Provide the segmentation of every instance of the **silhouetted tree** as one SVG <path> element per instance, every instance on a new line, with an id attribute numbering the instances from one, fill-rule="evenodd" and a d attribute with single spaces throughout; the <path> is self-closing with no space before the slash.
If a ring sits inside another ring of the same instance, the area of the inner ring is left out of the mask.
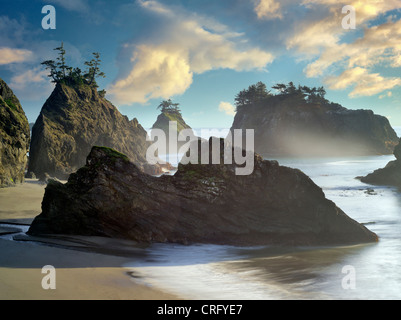
<path id="1" fill-rule="evenodd" d="M 41 64 L 45 66 L 45 68 L 49 70 L 50 72 L 48 76 L 48 77 L 52 78 L 52 82 L 55 83 L 59 82 L 60 80 L 58 77 L 57 67 L 54 60 L 47 60 L 41 63 Z"/>
<path id="2" fill-rule="evenodd" d="M 237 109 L 248 105 L 255 105 L 263 103 L 266 99 L 270 97 L 271 95 L 270 91 L 268 91 L 266 86 L 263 82 L 259 82 L 256 84 L 252 85 L 248 87 L 248 89 L 240 91 L 240 92 L 235 98 L 235 104 L 237 108 Z"/>
<path id="3" fill-rule="evenodd" d="M 101 62 L 99 53 L 93 53 L 93 59 L 84 63 L 88 68 L 84 74 L 82 74 L 82 70 L 78 67 L 74 68 L 67 65 L 66 62 L 66 53 L 63 42 L 62 42 L 60 47 L 53 49 L 58 52 L 58 56 L 56 61 L 52 60 L 47 60 L 41 63 L 49 72 L 48 78 L 49 76 L 51 78 L 53 83 L 63 83 L 72 85 L 81 84 L 86 84 L 97 87 L 96 78 L 99 77 L 105 77 L 105 74 L 99 69 Z"/>
<path id="4" fill-rule="evenodd" d="M 270 91 L 267 90 L 266 85 L 262 82 L 258 82 L 258 83 L 250 86 L 246 89 L 239 92 L 235 98 L 235 104 L 237 109 L 247 106 L 263 106 L 267 103 L 268 99 L 274 98 L 282 100 L 285 99 L 292 103 L 311 103 L 326 104 L 330 102 L 325 99 L 326 91 L 323 86 L 318 88 L 298 85 L 297 88 L 292 81 L 287 84 L 278 83 L 271 87 L 278 92 L 276 95 L 272 95 Z"/>
<path id="5" fill-rule="evenodd" d="M 321 88 L 320 86 L 317 90 L 317 94 L 320 98 L 324 99 L 326 94 L 326 91 L 323 86 Z"/>
<path id="6" fill-rule="evenodd" d="M 63 79 L 66 78 L 66 70 L 70 68 L 66 65 L 66 61 L 65 57 L 66 51 L 65 51 L 63 42 L 62 42 L 60 47 L 54 49 L 54 50 L 59 52 L 58 56 L 56 60 L 56 65 L 59 70 L 58 73 L 58 77 L 59 79 Z"/>
<path id="7" fill-rule="evenodd" d="M 272 89 L 279 91 L 281 94 L 285 94 L 287 87 L 287 85 L 280 83 L 272 87 Z"/>
<path id="8" fill-rule="evenodd" d="M 171 99 L 169 99 L 161 102 L 157 108 L 161 110 L 161 112 L 175 112 L 180 113 L 181 111 L 179 108 L 179 103 L 173 103 Z"/>
<path id="9" fill-rule="evenodd" d="M 94 54 L 93 52 L 93 59 L 89 61 L 85 62 L 85 65 L 89 67 L 88 68 L 85 75 L 84 76 L 87 81 L 89 85 L 96 84 L 96 80 L 95 82 L 96 77 L 105 77 L 105 73 L 101 72 L 99 67 L 101 63 L 100 57 L 100 53 L 95 52 Z"/>

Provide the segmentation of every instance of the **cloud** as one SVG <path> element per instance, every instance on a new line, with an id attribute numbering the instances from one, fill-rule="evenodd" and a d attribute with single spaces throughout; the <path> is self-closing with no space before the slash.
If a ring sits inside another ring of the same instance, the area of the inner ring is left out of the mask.
<path id="1" fill-rule="evenodd" d="M 345 89 L 349 87 L 354 86 L 353 91 L 348 95 L 352 98 L 360 96 L 371 96 L 379 93 L 383 91 L 388 90 L 401 85 L 401 79 L 393 77 L 391 78 L 383 78 L 380 74 L 376 73 L 369 73 L 368 70 L 360 67 L 356 67 L 356 68 L 345 70 L 341 75 L 328 77 L 325 81 L 329 88 L 335 90 L 341 89 Z"/>
<path id="2" fill-rule="evenodd" d="M 323 76 L 325 82 L 334 90 L 343 90 L 354 85 L 354 90 L 350 93 L 350 97 L 365 96 L 370 96 L 399 85 L 401 78 L 385 78 L 381 74 L 370 71 L 377 66 L 401 67 L 401 20 L 395 21 L 389 18 L 383 22 L 376 19 L 390 11 L 401 8 L 401 2 L 394 0 L 385 1 L 369 0 L 365 1 L 331 0 L 304 0 L 303 5 L 310 10 L 326 12 L 326 14 L 311 20 L 303 22 L 293 35 L 287 39 L 287 48 L 294 49 L 305 58 L 312 60 L 307 66 L 304 71 L 307 77 L 316 77 Z M 341 22 L 345 15 L 340 11 L 343 5 L 350 5 L 355 8 L 357 31 L 343 30 Z M 339 70 L 345 70 L 338 76 L 328 76 L 326 75 Z M 356 38 L 358 34 L 363 34 Z"/>
<path id="3" fill-rule="evenodd" d="M 356 16 L 356 24 L 358 29 L 367 28 L 367 22 L 368 22 L 389 11 L 401 8 L 401 3 L 397 0 L 380 1 L 374 0 L 367 0 L 363 1 L 355 0 L 304 0 L 302 4 L 309 12 L 309 19 L 305 19 L 297 24 L 294 34 L 287 38 L 287 48 L 295 48 L 299 52 L 304 54 L 309 58 L 313 55 L 319 54 L 323 49 L 336 47 L 339 43 L 343 36 L 347 35 L 350 31 L 342 28 L 342 21 L 345 16 L 342 12 L 342 6 L 349 5 L 355 8 Z"/>
<path id="4" fill-rule="evenodd" d="M 33 69 L 25 71 L 24 73 L 17 75 L 13 76 L 10 83 L 14 88 L 21 89 L 25 88 L 28 84 L 33 83 L 48 82 L 47 79 L 47 71 L 39 67 Z"/>
<path id="5" fill-rule="evenodd" d="M 0 48 L 0 65 L 4 65 L 14 63 L 18 63 L 23 62 L 29 60 L 32 56 L 33 53 L 29 50 L 22 49 L 2 48 Z"/>
<path id="6" fill-rule="evenodd" d="M 281 11 L 281 7 L 280 3 L 275 0 L 258 0 L 254 10 L 257 15 L 258 19 L 273 19 L 277 18 L 282 19 L 283 17 Z"/>
<path id="7" fill-rule="evenodd" d="M 32 29 L 30 29 L 25 20 L 22 17 L 20 20 L 12 19 L 7 16 L 2 15 L 4 16 L 0 16 L 0 32 L 1 46 L 11 48 L 21 48 L 25 47 L 26 43 L 25 41 L 28 36 L 32 33 Z"/>
<path id="8" fill-rule="evenodd" d="M 194 74 L 201 74 L 210 70 L 223 69 L 230 69 L 238 71 L 255 70 L 262 70 L 275 59 L 272 54 L 256 47 L 249 46 L 241 33 L 233 32 L 226 26 L 207 17 L 193 14 L 181 8 L 174 8 L 163 5 L 156 1 L 139 1 L 140 6 L 154 16 L 154 21 L 159 21 L 159 25 L 155 26 L 157 36 L 148 41 L 126 43 L 123 49 L 124 55 L 130 57 L 129 65 L 129 72 L 127 72 L 127 60 L 120 64 L 122 71 L 116 81 L 107 90 L 119 104 L 143 103 L 153 98 L 167 98 L 171 96 L 184 93 L 192 83 Z"/>
<path id="9" fill-rule="evenodd" d="M 184 93 L 187 88 L 192 84 L 193 73 L 191 71 L 187 60 L 178 52 L 161 47 L 154 47 L 146 45 L 142 45 L 137 47 L 133 54 L 132 59 L 134 66 L 128 76 L 115 82 L 108 92 L 116 97 L 119 104 L 130 104 L 134 102 L 145 103 L 150 99 L 155 98 L 168 98 L 173 95 Z"/>
<path id="10" fill-rule="evenodd" d="M 48 72 L 40 67 L 34 67 L 36 68 L 26 70 L 23 72 L 13 76 L 11 79 L 10 86 L 13 90 L 19 97 L 23 96 L 24 99 L 35 100 L 39 100 L 43 98 L 43 96 L 48 96 L 51 92 L 53 90 L 54 86 L 49 80 L 47 76 Z"/>
<path id="11" fill-rule="evenodd" d="M 313 54 L 320 53 L 322 49 L 331 48 L 337 46 L 342 38 L 351 31 L 342 28 L 342 20 L 345 16 L 342 12 L 342 7 L 346 5 L 350 5 L 355 8 L 356 16 L 356 25 L 359 30 L 364 28 L 369 29 L 368 22 L 379 17 L 380 15 L 392 10 L 401 8 L 401 3 L 397 0 L 380 1 L 374 0 L 367 0 L 363 1 L 353 0 L 304 0 L 302 5 L 310 11 L 310 19 L 306 19 L 297 25 L 294 34 L 287 39 L 287 48 L 295 48 L 300 52 L 307 54 Z"/>
<path id="12" fill-rule="evenodd" d="M 321 53 L 322 48 L 326 48 L 334 46 L 339 40 L 338 21 L 326 18 L 319 21 L 316 21 L 310 25 L 310 23 L 300 22 L 297 31 L 286 40 L 287 49 L 296 49 L 298 53 L 305 55 L 305 57 L 309 58 L 314 55 Z"/>
<path id="13" fill-rule="evenodd" d="M 228 115 L 233 116 L 235 116 L 236 112 L 235 108 L 231 103 L 227 102 L 221 102 L 219 106 L 219 110 L 220 112 L 224 112 Z"/>
<path id="14" fill-rule="evenodd" d="M 395 22 L 389 21 L 380 25 L 374 26 L 370 28 L 366 28 L 363 37 L 357 39 L 351 43 L 338 44 L 326 49 L 317 60 L 310 64 L 306 69 L 306 76 L 311 77 L 318 76 L 324 73 L 328 67 L 339 62 L 344 62 L 347 67 L 361 66 L 362 67 L 371 67 L 379 63 L 385 63 L 393 67 L 397 67 L 401 66 L 401 20 Z"/>

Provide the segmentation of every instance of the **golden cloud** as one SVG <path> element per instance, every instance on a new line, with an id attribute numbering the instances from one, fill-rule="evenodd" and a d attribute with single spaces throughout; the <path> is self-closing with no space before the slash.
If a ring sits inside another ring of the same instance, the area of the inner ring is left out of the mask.
<path id="1" fill-rule="evenodd" d="M 401 20 L 393 22 L 390 17 L 386 22 L 372 26 L 367 23 L 389 11 L 401 8 L 401 3 L 397 0 L 382 1 L 372 0 L 363 1 L 327 0 L 306 0 L 302 3 L 307 6 L 316 5 L 327 6 L 329 15 L 318 21 L 308 21 L 287 40 L 287 48 L 296 48 L 298 52 L 303 54 L 309 59 L 318 56 L 315 60 L 307 65 L 304 71 L 307 77 L 313 77 L 322 76 L 333 70 L 346 69 L 340 76 L 325 76 L 325 83 L 329 85 L 331 89 L 344 89 L 355 85 L 354 90 L 350 93 L 350 97 L 365 96 L 370 96 L 400 85 L 401 78 L 386 78 L 379 74 L 368 70 L 380 64 L 395 67 L 401 66 Z M 341 42 L 344 36 L 351 31 L 343 29 L 341 23 L 344 16 L 341 11 L 342 5 L 352 5 L 356 10 L 357 28 L 363 31 L 363 36 L 351 42 Z"/>
<path id="2" fill-rule="evenodd" d="M 222 112 L 226 113 L 226 114 L 231 116 L 235 116 L 236 113 L 235 108 L 231 103 L 227 102 L 221 102 L 219 105 L 219 111 Z"/>
<path id="3" fill-rule="evenodd" d="M 383 91 L 391 89 L 397 86 L 401 85 L 401 79 L 393 77 L 391 78 L 383 78 L 380 74 L 376 73 L 371 73 L 366 69 L 360 67 L 356 67 L 351 69 L 345 70 L 341 75 L 337 76 L 333 76 L 326 78 L 325 82 L 329 87 L 331 89 L 336 90 L 341 89 L 345 89 L 351 86 L 355 86 L 353 90 L 350 94 L 350 97 L 367 96 L 371 96 L 379 93 Z"/>
<path id="4" fill-rule="evenodd" d="M 135 102 L 140 103 L 146 103 L 149 99 L 156 98 L 168 98 L 173 95 L 182 94 L 191 85 L 193 74 L 190 69 L 187 59 L 184 58 L 180 52 L 170 51 L 161 47 L 153 47 L 145 45 L 137 46 L 133 59 L 135 65 L 127 77 L 119 80 L 112 85 L 108 90 L 111 95 L 115 96 L 117 102 L 124 105 L 130 104 Z"/>
<path id="5" fill-rule="evenodd" d="M 14 63 L 18 63 L 23 62 L 30 59 L 31 58 L 33 53 L 31 51 L 23 49 L 16 49 L 10 48 L 4 47 L 6 48 L 0 48 L 0 65 L 4 65 Z"/>
<path id="6" fill-rule="evenodd" d="M 281 3 L 275 0 L 257 0 L 256 5 L 254 10 L 259 20 L 260 19 L 272 19 L 279 18 L 279 19 L 283 18 L 281 10 Z"/>
<path id="7" fill-rule="evenodd" d="M 141 5 L 146 9 L 168 21 L 160 32 L 160 39 L 154 39 L 152 44 L 143 43 L 138 45 L 126 45 L 133 48 L 131 73 L 118 80 L 107 90 L 113 95 L 115 100 L 122 104 L 144 103 L 153 98 L 166 98 L 183 93 L 192 85 L 193 74 L 200 74 L 210 70 L 223 69 L 230 69 L 238 71 L 251 70 L 262 70 L 274 60 L 273 54 L 255 47 L 243 47 L 242 34 L 232 32 L 225 26 L 202 16 L 192 15 L 186 12 L 173 12 L 170 8 L 155 1 L 141 1 Z"/>

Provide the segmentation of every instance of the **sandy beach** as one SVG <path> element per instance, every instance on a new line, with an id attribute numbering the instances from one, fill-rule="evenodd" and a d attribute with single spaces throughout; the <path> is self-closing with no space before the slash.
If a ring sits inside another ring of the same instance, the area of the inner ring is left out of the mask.
<path id="1" fill-rule="evenodd" d="M 17 185 L 14 187 L 0 189 L 0 220 L 17 219 L 32 219 L 41 212 L 41 205 L 46 185 L 40 183 L 36 180 L 31 179 L 27 179 L 25 183 Z"/>
<path id="2" fill-rule="evenodd" d="M 90 239 L 79 239 L 74 250 L 74 242 L 67 240 L 60 241 L 52 238 L 47 244 L 41 242 L 13 241 L 0 239 L 0 300 L 126 300 L 173 300 L 178 298 L 159 289 L 145 285 L 130 275 L 122 265 L 135 259 L 135 248 L 132 255 L 127 249 L 113 255 L 113 248 L 117 247 L 118 243 L 112 241 L 113 247 L 105 253 L 105 249 L 109 243 L 107 239 L 96 239 L 92 244 Z M 18 223 L 27 224 L 39 213 L 45 187 L 34 180 L 27 180 L 25 183 L 12 188 L 0 189 L 0 221 L 15 224 L 18 229 Z M 48 265 L 54 266 L 56 273 L 56 289 L 50 289 L 46 290 L 42 288 L 42 279 L 48 274 L 42 274 L 42 268 Z M 87 244 L 103 249 L 103 253 L 95 252 Z M 128 248 L 128 243 L 122 243 Z M 62 246 L 67 243 L 68 247 Z"/>

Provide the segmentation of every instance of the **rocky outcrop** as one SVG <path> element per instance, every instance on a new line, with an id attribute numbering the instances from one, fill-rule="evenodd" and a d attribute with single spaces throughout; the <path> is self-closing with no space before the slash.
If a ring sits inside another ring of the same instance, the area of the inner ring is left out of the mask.
<path id="1" fill-rule="evenodd" d="M 165 111 L 160 114 L 157 119 L 152 128 L 153 129 L 159 129 L 163 130 L 167 135 L 169 131 L 169 123 L 172 122 L 176 122 L 177 124 L 177 133 L 178 133 L 185 129 L 191 129 L 191 128 L 184 120 L 180 112 L 175 111 Z"/>
<path id="2" fill-rule="evenodd" d="M 317 245 L 351 244 L 377 241 L 377 236 L 365 227 L 350 218 L 330 200 L 326 199 L 322 190 L 317 186 L 301 171 L 281 166 L 277 162 L 264 160 L 255 153 L 253 174 L 246 176 L 236 176 L 236 165 L 180 164 L 177 173 L 173 176 L 154 177 L 143 173 L 124 155 L 110 149 L 94 147 L 91 151 L 84 166 L 71 176 L 66 184 L 54 181 L 47 185 L 42 205 L 42 213 L 32 222 L 28 235 L 68 234 L 112 237 L 129 239 L 144 243 L 206 243 L 240 245 L 288 244 Z M 222 140 L 219 147 L 223 150 Z"/>
<path id="3" fill-rule="evenodd" d="M 27 162 L 27 153 L 29 149 L 30 135 L 29 124 L 22 107 L 18 99 L 4 81 L 0 78 L 0 187 L 12 186 L 16 183 L 23 183 Z"/>
<path id="4" fill-rule="evenodd" d="M 73 87 L 59 82 L 51 95 L 45 103 L 33 128 L 29 162 L 29 172 L 33 172 L 38 178 L 43 178 L 45 174 L 65 180 L 69 175 L 84 165 L 86 157 L 94 145 L 110 147 L 124 153 L 143 170 L 152 174 L 162 173 L 161 167 L 147 165 L 146 156 L 146 151 L 151 142 L 146 141 L 147 133 L 136 119 L 130 120 L 122 114 L 92 86 L 80 84 Z"/>
<path id="5" fill-rule="evenodd" d="M 186 144 L 186 141 L 182 141 L 178 138 L 180 133 L 184 130 L 191 134 L 192 138 L 196 138 L 195 137 L 194 133 L 191 128 L 184 120 L 180 112 L 172 110 L 173 111 L 164 111 L 159 115 L 150 132 L 151 137 L 153 129 L 160 129 L 165 133 L 166 137 L 166 153 L 178 153 L 181 147 Z M 177 142 L 177 150 L 172 148 L 169 143 L 170 139 L 170 132 L 173 136 L 171 138 Z"/>
<path id="6" fill-rule="evenodd" d="M 263 155 L 274 156 L 338 156 L 361 155 L 391 154 L 398 142 L 398 138 L 387 118 L 375 114 L 369 110 L 349 110 L 335 103 L 310 103 L 296 101 L 280 96 L 274 96 L 261 106 L 249 106 L 239 109 L 236 115 L 231 129 L 255 129 L 255 151 Z"/>
<path id="7" fill-rule="evenodd" d="M 379 169 L 368 175 L 364 177 L 356 177 L 362 181 L 362 182 L 375 185 L 384 185 L 395 186 L 401 188 L 401 138 L 400 143 L 395 149 L 394 153 L 396 160 L 389 162 L 385 168 Z"/>

